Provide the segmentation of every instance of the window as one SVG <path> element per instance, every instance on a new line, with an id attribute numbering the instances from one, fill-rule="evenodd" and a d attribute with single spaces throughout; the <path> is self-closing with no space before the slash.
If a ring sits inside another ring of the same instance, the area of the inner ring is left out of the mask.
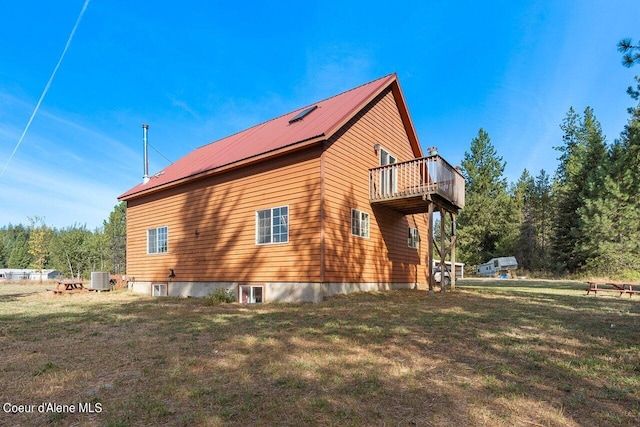
<path id="1" fill-rule="evenodd" d="M 352 208 L 351 213 L 351 225 L 352 235 L 368 238 L 369 236 L 369 214 Z"/>
<path id="2" fill-rule="evenodd" d="M 261 286 L 241 285 L 239 290 L 240 296 L 239 301 L 242 303 L 263 303 L 263 287 Z"/>
<path id="3" fill-rule="evenodd" d="M 294 123 L 303 119 L 310 113 L 319 107 L 316 104 L 315 106 L 309 107 L 304 110 L 291 119 L 289 121 L 290 124 Z"/>
<path id="4" fill-rule="evenodd" d="M 381 189 L 383 195 L 390 195 L 397 192 L 397 168 L 386 168 L 381 171 L 380 181 L 381 179 Z M 397 163 L 397 158 L 391 154 L 387 151 L 381 148 L 380 151 L 380 166 L 384 166 L 391 165 Z"/>
<path id="5" fill-rule="evenodd" d="M 416 250 L 419 246 L 419 233 L 417 228 L 409 227 L 408 232 L 408 246 L 412 248 L 416 248 Z"/>
<path id="6" fill-rule="evenodd" d="M 167 284 L 153 284 L 152 287 L 152 296 L 167 296 Z"/>
<path id="7" fill-rule="evenodd" d="M 168 227 L 164 226 L 165 227 L 161 227 L 147 230 L 148 246 L 148 254 L 154 254 L 167 253 L 168 249 Z"/>
<path id="8" fill-rule="evenodd" d="M 384 166 L 397 163 L 397 158 L 384 149 L 382 147 L 380 150 L 380 166 Z"/>
<path id="9" fill-rule="evenodd" d="M 267 244 L 288 243 L 288 207 L 286 206 L 257 211 L 256 214 L 256 244 Z"/>

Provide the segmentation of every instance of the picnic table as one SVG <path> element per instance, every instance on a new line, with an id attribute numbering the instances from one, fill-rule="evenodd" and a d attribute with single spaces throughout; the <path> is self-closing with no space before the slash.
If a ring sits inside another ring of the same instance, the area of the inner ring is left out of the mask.
<path id="1" fill-rule="evenodd" d="M 56 289 L 47 289 L 56 293 L 66 293 L 87 292 L 91 290 L 84 287 L 83 282 L 79 279 L 65 279 L 57 281 Z"/>
<path id="2" fill-rule="evenodd" d="M 633 283 L 613 282 L 602 282 L 591 281 L 587 282 L 589 287 L 586 290 L 588 296 L 592 291 L 596 297 L 598 292 L 619 292 L 621 297 L 624 293 L 628 293 L 630 298 L 633 294 L 640 293 L 640 284 Z"/>

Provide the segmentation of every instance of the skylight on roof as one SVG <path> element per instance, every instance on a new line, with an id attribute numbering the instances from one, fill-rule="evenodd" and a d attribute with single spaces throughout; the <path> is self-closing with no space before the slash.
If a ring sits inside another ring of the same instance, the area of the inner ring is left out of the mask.
<path id="1" fill-rule="evenodd" d="M 319 107 L 315 104 L 314 106 L 307 108 L 299 113 L 293 118 L 288 121 L 291 125 L 292 123 L 300 121 L 313 111 Z"/>

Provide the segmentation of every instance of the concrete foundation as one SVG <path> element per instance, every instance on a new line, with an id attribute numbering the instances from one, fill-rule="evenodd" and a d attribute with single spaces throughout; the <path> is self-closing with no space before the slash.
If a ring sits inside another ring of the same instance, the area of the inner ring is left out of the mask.
<path id="1" fill-rule="evenodd" d="M 264 302 L 320 302 L 326 297 L 337 294 L 346 294 L 354 292 L 366 292 L 399 289 L 412 289 L 416 288 L 416 283 L 381 283 L 377 282 L 361 283 L 339 283 L 335 282 L 329 283 L 307 282 L 167 282 L 167 296 L 182 297 L 205 297 L 220 288 L 230 290 L 238 296 L 238 285 L 264 286 Z M 129 282 L 129 290 L 133 292 L 151 295 L 154 282 L 139 282 Z"/>

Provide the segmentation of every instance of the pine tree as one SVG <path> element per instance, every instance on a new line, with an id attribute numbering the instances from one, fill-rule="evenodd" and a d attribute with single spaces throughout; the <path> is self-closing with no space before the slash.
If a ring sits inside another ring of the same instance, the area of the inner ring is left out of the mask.
<path id="1" fill-rule="evenodd" d="M 5 253 L 4 240 L 2 235 L 4 230 L 0 230 L 0 268 L 6 268 L 6 257 Z"/>
<path id="2" fill-rule="evenodd" d="M 600 188 L 600 196 L 585 201 L 585 205 L 580 209 L 581 224 L 584 237 L 581 242 L 581 252 L 585 258 L 585 270 L 597 275 L 618 276 L 626 270 L 633 269 L 639 266 L 638 260 L 637 239 L 632 238 L 635 227 L 630 222 L 631 218 L 635 217 L 637 222 L 637 215 L 629 202 L 629 196 L 622 190 L 620 178 L 622 174 L 613 171 L 605 177 Z"/>
<path id="3" fill-rule="evenodd" d="M 600 196 L 601 187 L 608 168 L 608 158 L 606 143 L 599 124 L 591 108 L 587 107 L 581 119 L 571 107 L 561 127 L 565 133 L 563 137 L 564 145 L 556 148 L 563 153 L 559 158 L 560 162 L 556 175 L 556 197 L 555 204 L 556 214 L 554 228 L 554 250 L 561 267 L 573 272 L 585 267 L 587 257 L 584 227 L 583 222 L 587 202 Z"/>
<path id="4" fill-rule="evenodd" d="M 546 271 L 550 269 L 551 257 L 549 249 L 550 245 L 549 241 L 551 233 L 551 222 L 553 210 L 551 206 L 551 187 L 549 175 L 543 170 L 534 179 L 526 168 L 510 191 L 513 204 L 516 211 L 511 214 L 511 220 L 518 224 L 518 234 L 514 240 L 514 244 L 510 253 L 516 256 L 520 266 L 526 270 L 534 272 Z"/>
<path id="5" fill-rule="evenodd" d="M 549 175 L 542 169 L 536 177 L 534 182 L 533 195 L 533 209 L 535 236 L 536 234 L 532 269 L 536 271 L 547 271 L 551 269 L 552 265 L 551 246 L 550 241 L 552 234 L 553 219 L 552 198 L 552 187 Z"/>
<path id="6" fill-rule="evenodd" d="M 104 246 L 104 256 L 110 271 L 116 274 L 121 274 L 125 272 L 126 258 L 126 201 L 114 206 L 113 211 L 109 214 L 109 219 L 103 222 Z"/>
<path id="7" fill-rule="evenodd" d="M 633 45 L 632 38 L 626 38 L 621 40 L 618 44 L 618 51 L 623 53 L 622 63 L 626 67 L 630 67 L 636 64 L 640 64 L 640 45 Z"/>
<path id="8" fill-rule="evenodd" d="M 466 181 L 466 207 L 461 212 L 458 218 L 458 238 L 461 260 L 471 265 L 476 265 L 482 263 L 495 256 L 499 255 L 500 248 L 505 246 L 505 230 L 509 226 L 508 215 L 510 201 L 507 192 L 507 183 L 503 175 L 506 164 L 491 143 L 488 133 L 480 129 L 477 136 L 471 141 L 470 151 L 465 153 L 461 165 L 462 173 Z"/>
<path id="9" fill-rule="evenodd" d="M 577 220 L 575 212 L 579 206 L 577 195 L 578 191 L 578 184 L 575 177 L 576 164 L 580 155 L 579 132 L 579 116 L 571 106 L 560 128 L 564 131 L 563 140 L 564 145 L 554 148 L 561 152 L 554 182 L 554 191 L 555 197 L 553 203 L 556 214 L 554 218 L 553 231 L 553 245 L 556 262 L 555 270 L 560 271 L 575 268 L 574 255 L 575 239 L 571 236 L 577 225 Z"/>
<path id="10" fill-rule="evenodd" d="M 587 268 L 587 262 L 593 251 L 599 246 L 597 241 L 593 240 L 593 232 L 587 225 L 593 215 L 599 213 L 606 216 L 607 212 L 593 211 L 594 206 L 598 205 L 597 201 L 601 201 L 613 197 L 604 190 L 606 177 L 611 174 L 610 160 L 605 139 L 602 133 L 601 127 L 594 115 L 592 109 L 588 107 L 584 113 L 580 130 L 581 142 L 584 146 L 579 171 L 576 177 L 582 184 L 578 192 L 579 206 L 576 211 L 577 221 L 577 226 L 574 232 L 575 243 L 574 252 L 580 268 Z M 601 206 L 607 206 L 607 203 Z"/>
<path id="11" fill-rule="evenodd" d="M 593 202 L 586 213 L 584 220 L 594 240 L 598 239 L 599 249 L 590 253 L 588 264 L 590 270 L 604 272 L 610 276 L 617 275 L 633 276 L 637 280 L 640 276 L 640 109 L 640 105 L 630 111 L 631 115 L 621 135 L 621 139 L 611 149 L 611 169 L 603 188 L 603 197 Z M 607 230 L 604 234 L 601 229 Z"/>
<path id="12" fill-rule="evenodd" d="M 518 233 L 513 243 L 510 253 L 516 256 L 520 267 L 528 270 L 532 269 L 535 243 L 535 227 L 532 200 L 534 184 L 534 180 L 527 169 L 524 170 L 520 177 L 510 191 L 512 201 L 515 211 L 512 219 L 517 225 Z"/>
<path id="13" fill-rule="evenodd" d="M 10 224 L 6 229 L 4 234 L 3 243 L 5 254 L 6 267 L 14 269 L 24 269 L 28 268 L 31 262 L 31 257 L 29 253 L 29 230 L 22 225 L 14 226 Z"/>
<path id="14" fill-rule="evenodd" d="M 638 201 L 638 192 L 640 188 L 640 112 L 637 106 L 628 110 L 631 116 L 621 135 L 621 140 L 616 142 L 609 151 L 607 161 L 599 164 L 586 179 L 582 195 L 583 205 L 576 211 L 579 217 L 582 235 L 577 245 L 579 254 L 585 258 L 585 269 L 591 273 L 611 276 L 632 275 L 640 278 L 640 213 Z M 624 39 L 618 45 L 619 51 L 623 52 L 623 64 L 628 68 L 640 62 L 640 46 L 634 46 L 630 39 Z M 590 147 L 594 148 L 590 162 L 595 163 L 600 159 L 597 131 L 591 133 Z M 627 92 L 636 102 L 640 97 L 640 84 L 636 89 L 629 87 Z M 639 84 L 640 80 L 636 75 L 635 79 Z"/>

